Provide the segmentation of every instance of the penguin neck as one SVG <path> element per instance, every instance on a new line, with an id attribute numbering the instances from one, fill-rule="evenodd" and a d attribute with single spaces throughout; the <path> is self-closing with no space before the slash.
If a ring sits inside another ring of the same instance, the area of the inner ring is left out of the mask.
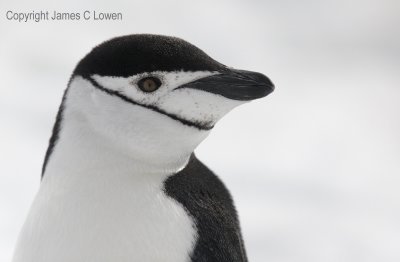
<path id="1" fill-rule="evenodd" d="M 75 176 L 106 175 L 115 177 L 120 173 L 127 172 L 138 175 L 151 174 L 155 176 L 162 176 L 175 173 L 182 169 L 187 163 L 196 145 L 205 137 L 207 133 L 196 134 L 196 130 L 184 129 L 184 134 L 198 138 L 195 142 L 183 143 L 191 140 L 183 135 L 177 135 L 175 139 L 168 139 L 164 142 L 156 145 L 150 143 L 156 143 L 158 138 L 164 139 L 165 134 L 158 136 L 156 132 L 150 136 L 152 129 L 144 126 L 142 131 L 137 127 L 129 126 L 133 133 L 125 132 L 127 124 L 139 122 L 136 115 L 147 120 L 159 115 L 148 110 L 120 101 L 116 98 L 97 90 L 87 81 L 81 78 L 71 81 L 64 95 L 57 117 L 56 123 L 44 164 L 43 180 L 47 177 Z M 177 125 L 174 121 L 160 117 L 159 121 L 169 121 L 163 123 L 163 130 L 173 130 Z M 111 107 L 118 106 L 115 110 L 118 117 L 103 112 L 105 116 L 101 118 L 99 116 L 104 107 Z M 123 118 L 127 122 L 112 122 Z M 102 132 L 104 130 L 112 130 L 111 134 Z M 124 132 L 118 133 L 122 129 Z"/>
<path id="2" fill-rule="evenodd" d="M 43 175 L 43 183 L 46 179 L 63 181 L 70 180 L 85 183 L 90 183 L 93 179 L 107 181 L 128 177 L 139 183 L 145 179 L 154 179 L 158 181 L 162 181 L 169 175 L 179 172 L 186 165 L 190 158 L 190 154 L 179 158 L 172 162 L 164 163 L 159 163 L 152 165 L 151 161 L 143 162 L 140 158 L 136 158 L 131 152 L 115 145 L 100 135 L 94 132 L 84 118 L 77 117 L 65 112 L 61 125 L 57 140 L 50 156 Z"/>

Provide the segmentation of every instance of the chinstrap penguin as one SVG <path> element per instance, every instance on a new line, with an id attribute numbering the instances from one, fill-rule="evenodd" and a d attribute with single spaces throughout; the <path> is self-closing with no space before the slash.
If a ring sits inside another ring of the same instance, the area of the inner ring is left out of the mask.
<path id="1" fill-rule="evenodd" d="M 246 262 L 247 258 L 233 201 L 224 184 L 203 164 L 192 153 L 197 146 L 209 133 L 219 119 L 235 107 L 248 101 L 266 96 L 275 89 L 270 80 L 262 74 L 230 68 L 212 59 L 198 48 L 183 40 L 173 37 L 143 34 L 118 37 L 105 42 L 96 47 L 78 63 L 71 77 L 58 112 L 43 166 L 41 185 L 19 237 L 12 262 L 227 262 Z"/>

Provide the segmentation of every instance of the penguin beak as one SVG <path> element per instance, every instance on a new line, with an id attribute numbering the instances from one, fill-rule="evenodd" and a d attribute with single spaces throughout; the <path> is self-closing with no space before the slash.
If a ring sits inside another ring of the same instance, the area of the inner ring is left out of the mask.
<path id="1" fill-rule="evenodd" d="M 202 78 L 179 87 L 176 89 L 184 88 L 188 88 L 200 90 L 211 93 L 217 94 L 233 100 L 246 101 L 252 100 L 264 97 L 271 93 L 274 89 L 274 85 L 268 77 L 260 73 L 242 70 L 233 69 L 229 69 L 218 74 Z"/>

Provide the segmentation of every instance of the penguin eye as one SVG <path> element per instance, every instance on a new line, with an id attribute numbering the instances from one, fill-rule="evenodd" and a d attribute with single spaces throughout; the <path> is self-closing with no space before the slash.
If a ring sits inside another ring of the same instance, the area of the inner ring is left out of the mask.
<path id="1" fill-rule="evenodd" d="M 157 90 L 161 85 L 161 80 L 155 77 L 146 77 L 141 79 L 137 82 L 138 86 L 143 92 L 153 92 Z"/>

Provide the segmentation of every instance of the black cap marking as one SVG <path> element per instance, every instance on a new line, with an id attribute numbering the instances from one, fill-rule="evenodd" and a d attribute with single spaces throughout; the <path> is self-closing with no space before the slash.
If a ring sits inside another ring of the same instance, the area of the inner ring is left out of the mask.
<path id="1" fill-rule="evenodd" d="M 219 71 L 225 69 L 226 67 L 213 59 L 197 47 L 179 38 L 166 36 L 146 34 L 137 34 L 117 37 L 102 43 L 96 47 L 80 61 L 73 74 L 87 77 L 95 74 L 103 76 L 115 76 L 126 77 L 146 72 L 161 71 Z"/>

